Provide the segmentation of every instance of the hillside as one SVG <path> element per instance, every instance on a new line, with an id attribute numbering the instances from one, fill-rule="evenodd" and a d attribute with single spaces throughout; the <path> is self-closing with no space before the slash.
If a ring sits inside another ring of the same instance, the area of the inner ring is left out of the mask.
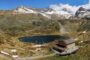
<path id="1" fill-rule="evenodd" d="M 59 57 L 57 56 L 44 59 L 47 60 L 52 60 L 50 59 L 55 60 L 55 59 L 57 60 L 61 59 L 66 60 L 64 59 L 72 60 L 76 60 L 76 59 L 81 60 L 90 60 L 89 55 L 90 57 L 89 49 L 90 51 L 90 36 L 89 38 L 90 34 L 90 20 L 84 19 L 76 19 L 78 20 L 74 19 L 48 19 L 39 14 L 10 14 L 10 12 L 2 14 L 0 16 L 0 48 L 1 46 L 0 51 L 3 50 L 8 52 L 11 54 L 13 53 L 9 52 L 12 49 L 13 49 L 13 47 L 19 51 L 17 52 L 19 56 L 23 57 L 28 56 L 31 54 L 32 54 L 34 53 L 28 50 L 32 49 L 28 46 L 32 45 L 28 43 L 27 44 L 19 41 L 18 38 L 24 36 L 40 35 L 59 35 L 68 36 L 74 38 L 78 38 L 77 42 L 76 42 L 78 46 L 82 46 L 77 53 L 69 56 Z M 82 34 L 83 31 L 86 31 L 86 34 Z M 80 41 L 84 41 L 83 43 L 79 43 Z M 62 29 L 63 28 L 66 30 L 62 31 Z M 26 49 L 27 49 L 27 51 L 23 50 Z M 64 32 L 68 32 L 67 34 Z M 73 59 L 74 57 L 75 59 Z"/>

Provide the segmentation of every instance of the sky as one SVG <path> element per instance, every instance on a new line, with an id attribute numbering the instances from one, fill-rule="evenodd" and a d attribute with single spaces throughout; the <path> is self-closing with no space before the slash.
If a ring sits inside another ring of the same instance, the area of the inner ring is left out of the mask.
<path id="1" fill-rule="evenodd" d="M 0 0 L 0 9 L 6 10 L 11 9 L 15 9 L 16 7 L 23 6 L 37 8 L 46 8 L 50 6 L 50 5 L 57 4 L 68 4 L 73 6 L 74 4 L 75 6 L 87 4 L 89 0 Z"/>

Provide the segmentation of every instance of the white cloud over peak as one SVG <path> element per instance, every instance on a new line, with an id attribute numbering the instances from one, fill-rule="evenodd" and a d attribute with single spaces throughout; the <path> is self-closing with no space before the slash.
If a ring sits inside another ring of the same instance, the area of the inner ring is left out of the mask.
<path id="1" fill-rule="evenodd" d="M 83 7 L 87 9 L 90 9 L 90 4 L 81 5 L 77 6 L 73 6 L 68 4 L 60 4 L 56 5 L 50 5 L 50 8 L 54 10 L 55 11 L 61 12 L 62 13 L 63 12 L 71 14 L 75 14 L 76 11 L 81 7 Z"/>
<path id="2" fill-rule="evenodd" d="M 87 9 L 90 9 L 90 4 L 84 4 L 86 5 L 83 5 L 81 6 Z"/>

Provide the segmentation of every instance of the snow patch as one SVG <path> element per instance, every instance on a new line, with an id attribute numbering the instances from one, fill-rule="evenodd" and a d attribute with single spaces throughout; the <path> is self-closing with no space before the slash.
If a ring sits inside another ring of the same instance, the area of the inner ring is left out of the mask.
<path id="1" fill-rule="evenodd" d="M 44 13 L 40 13 L 41 15 L 50 19 L 52 18 L 48 15 Z"/>

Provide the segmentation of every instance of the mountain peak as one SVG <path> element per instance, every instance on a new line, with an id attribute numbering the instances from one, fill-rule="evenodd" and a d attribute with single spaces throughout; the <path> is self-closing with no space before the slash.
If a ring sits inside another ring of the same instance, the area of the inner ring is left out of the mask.
<path id="1" fill-rule="evenodd" d="M 35 11 L 31 8 L 23 7 L 25 6 L 19 6 L 21 7 L 17 7 L 14 11 L 17 13 L 36 13 L 36 11 Z"/>
<path id="2" fill-rule="evenodd" d="M 82 7 L 81 7 L 77 10 L 80 11 L 85 11 L 86 9 Z"/>
<path id="3" fill-rule="evenodd" d="M 86 9 L 86 8 L 81 7 L 76 11 L 75 16 L 81 18 L 86 18 L 88 16 L 89 19 L 90 17 L 90 9 Z"/>

